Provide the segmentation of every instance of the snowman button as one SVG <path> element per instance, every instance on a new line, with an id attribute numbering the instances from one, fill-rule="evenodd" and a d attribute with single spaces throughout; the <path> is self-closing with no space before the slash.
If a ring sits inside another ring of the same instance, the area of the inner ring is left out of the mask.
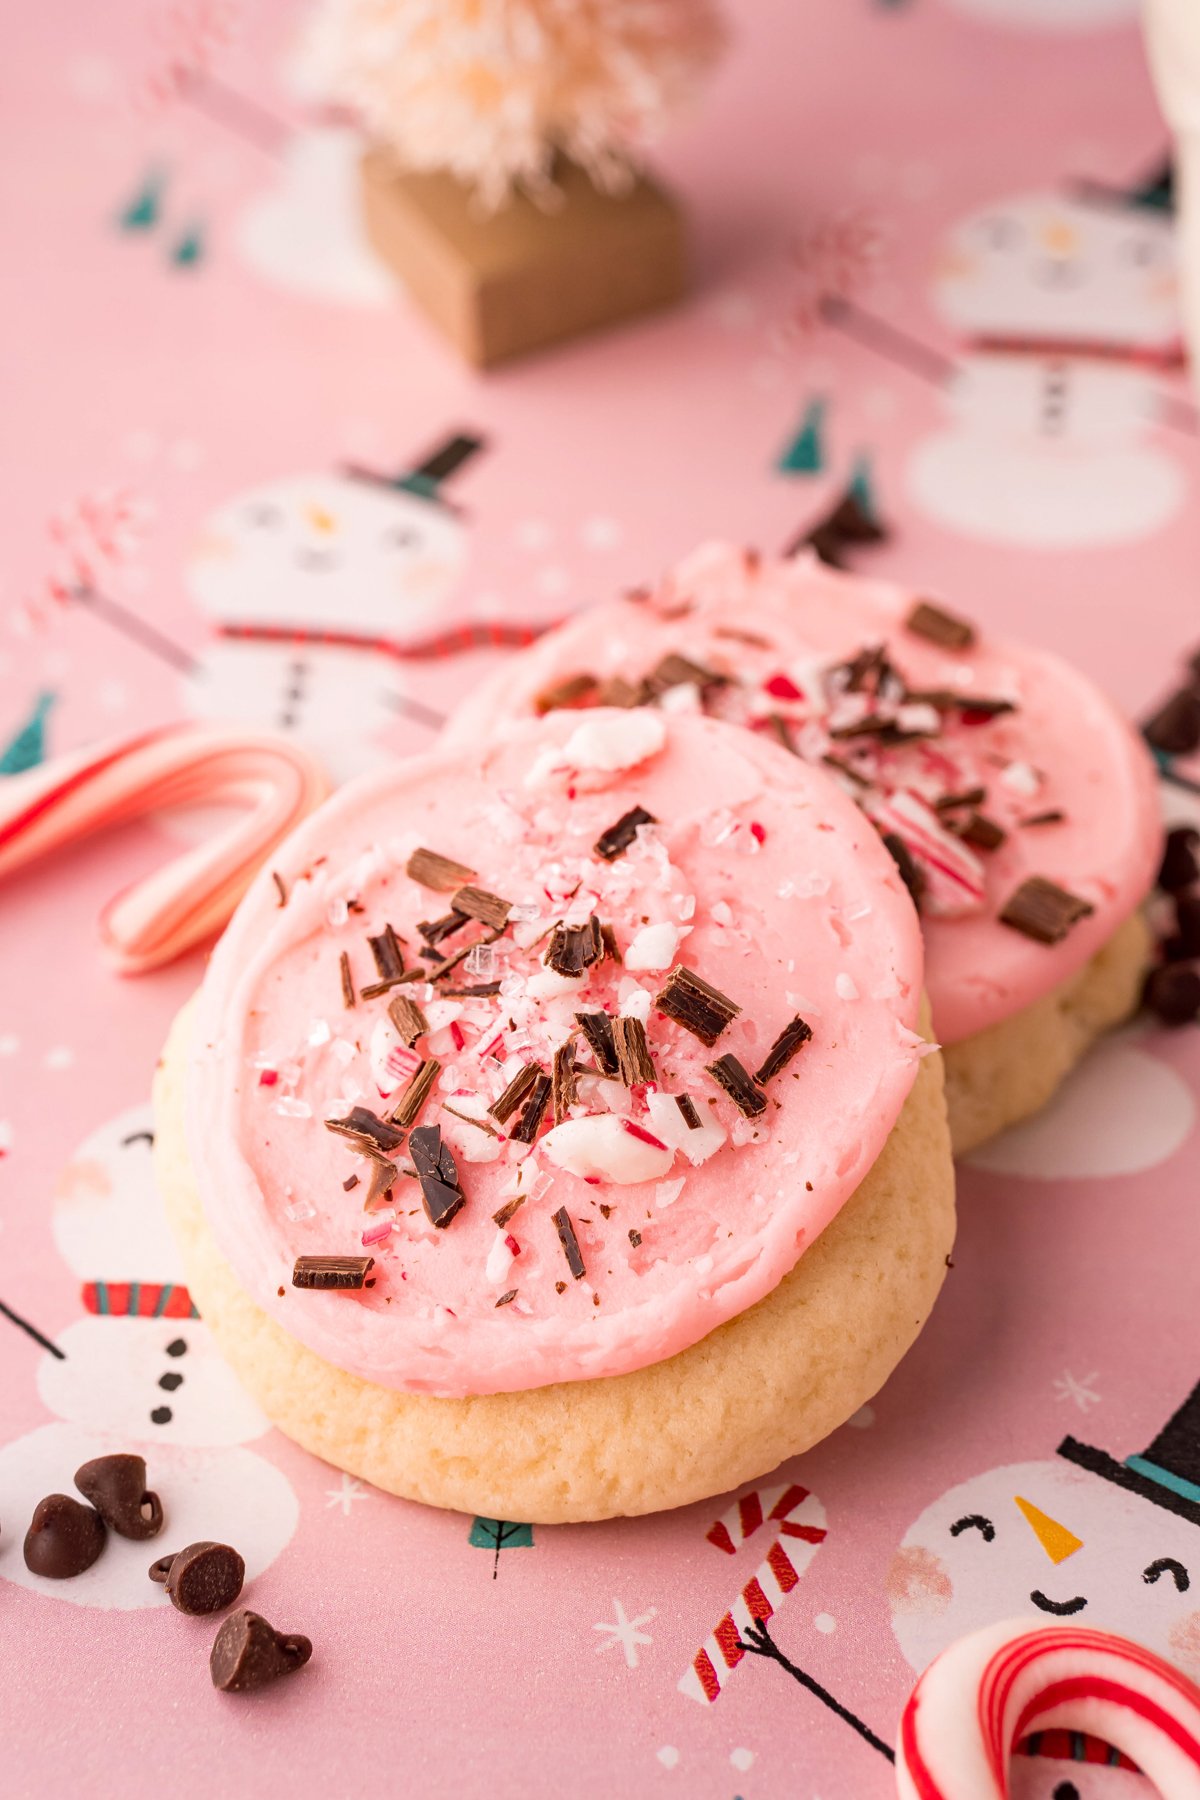
<path id="1" fill-rule="evenodd" d="M 105 1547 L 106 1527 L 99 1513 L 71 1497 L 61 1494 L 51 1494 L 38 1503 L 24 1541 L 24 1560 L 31 1572 L 52 1579 L 65 1579 L 81 1574 L 95 1562 Z"/>
<path id="2" fill-rule="evenodd" d="M 224 1610 L 238 1598 L 244 1584 L 245 1566 L 242 1556 L 229 1545 L 211 1541 L 198 1541 L 179 1552 L 159 1558 L 148 1570 L 151 1580 L 164 1584 L 168 1597 L 177 1610 L 190 1615 L 204 1615 Z"/>
<path id="3" fill-rule="evenodd" d="M 147 1490 L 147 1473 L 144 1458 L 134 1454 L 118 1453 L 89 1460 L 77 1470 L 74 1478 L 76 1486 L 114 1532 L 128 1539 L 145 1540 L 157 1534 L 163 1523 L 163 1510 L 158 1495 Z"/>

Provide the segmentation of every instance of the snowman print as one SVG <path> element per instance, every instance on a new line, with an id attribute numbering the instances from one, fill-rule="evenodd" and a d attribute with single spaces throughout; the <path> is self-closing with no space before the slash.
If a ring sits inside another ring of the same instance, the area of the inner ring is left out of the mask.
<path id="1" fill-rule="evenodd" d="M 989 1623 L 1017 1615 L 1069 1620 L 1133 1637 L 1200 1679 L 1200 1384 L 1144 1452 L 1119 1460 L 1107 1450 L 1066 1437 L 1053 1459 L 1001 1466 L 970 1478 L 933 1501 L 910 1528 L 890 1566 L 887 1584 L 893 1627 L 901 1650 L 915 1669 L 923 1669 L 950 1642 Z"/>
<path id="2" fill-rule="evenodd" d="M 928 517 L 973 539 L 1045 549 L 1116 544 L 1148 536 L 1176 515 L 1186 494 L 1180 465 L 1152 438 L 1154 424 L 1168 415 L 1151 370 L 1179 360 L 1176 250 L 1171 223 L 1161 208 L 1108 194 L 1085 198 L 1044 192 L 1022 195 L 984 207 L 957 225 L 936 261 L 932 299 L 959 342 L 959 355 L 945 362 L 927 347 L 909 341 L 904 361 L 931 376 L 944 391 L 950 418 L 912 452 L 906 476 L 912 499 Z M 905 339 L 855 306 L 834 300 L 829 311 L 834 322 L 886 354 L 903 351 Z"/>
<path id="3" fill-rule="evenodd" d="M 0 1578 L 82 1606 L 124 1610 L 167 1604 L 163 1588 L 149 1580 L 150 1546 L 113 1535 L 93 1567 L 70 1581 L 51 1581 L 28 1571 L 18 1541 L 38 1501 L 49 1492 L 71 1492 L 74 1469 L 95 1456 L 121 1451 L 142 1454 L 167 1515 L 156 1554 L 205 1538 L 233 1542 L 245 1557 L 248 1580 L 260 1573 L 287 1547 L 298 1521 L 298 1501 L 284 1474 L 247 1446 L 269 1429 L 268 1421 L 248 1398 L 217 1353 L 179 1277 L 178 1257 L 152 1177 L 152 1110 L 140 1105 L 101 1127 L 86 1140 L 62 1172 L 54 1200 L 53 1231 L 58 1250 L 80 1282 L 84 1315 L 65 1329 L 37 1367 L 38 1392 L 54 1420 L 0 1449 L 0 1484 L 8 1549 L 0 1558 Z"/>
<path id="4" fill-rule="evenodd" d="M 189 591 L 215 628 L 215 642 L 196 659 L 186 678 L 186 704 L 193 716 L 293 733 L 320 759 L 335 781 L 344 780 L 384 760 L 379 741 L 398 713 L 435 727 L 441 719 L 412 692 L 400 666 L 433 654 L 526 637 L 469 623 L 453 613 L 454 596 L 466 561 L 464 522 L 441 492 L 445 481 L 482 448 L 480 439 L 458 434 L 417 467 L 390 479 L 362 471 L 283 478 L 236 497 L 207 519 L 185 571 Z"/>

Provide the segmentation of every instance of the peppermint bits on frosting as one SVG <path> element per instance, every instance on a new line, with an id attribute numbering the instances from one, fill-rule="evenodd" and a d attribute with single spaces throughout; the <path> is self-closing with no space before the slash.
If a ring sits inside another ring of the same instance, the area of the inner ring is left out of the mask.
<path id="1" fill-rule="evenodd" d="M 654 712 L 636 708 L 623 711 L 605 711 L 579 725 L 561 746 L 550 747 L 534 760 L 524 779 L 526 787 L 542 786 L 550 779 L 571 774 L 615 775 L 643 764 L 663 750 L 667 741 L 667 728 L 663 719 Z"/>

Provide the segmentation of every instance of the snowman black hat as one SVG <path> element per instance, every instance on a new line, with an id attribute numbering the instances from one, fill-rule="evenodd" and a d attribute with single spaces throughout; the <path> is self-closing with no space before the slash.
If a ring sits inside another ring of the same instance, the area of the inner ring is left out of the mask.
<path id="1" fill-rule="evenodd" d="M 1197 1385 L 1143 1453 L 1118 1460 L 1104 1450 L 1080 1443 L 1070 1435 L 1058 1446 L 1058 1453 L 1075 1464 L 1196 1524 L 1200 1524 L 1200 1384 Z"/>
<path id="2" fill-rule="evenodd" d="M 1088 179 L 1078 182 L 1073 189 L 1074 198 L 1085 204 L 1168 215 L 1175 211 L 1175 175 L 1173 161 L 1168 155 L 1148 169 L 1128 187 Z"/>
<path id="3" fill-rule="evenodd" d="M 394 476 L 383 474 L 356 464 L 348 465 L 347 473 L 356 479 L 365 480 L 382 487 L 396 489 L 443 506 L 448 505 L 442 493 L 442 484 L 464 464 L 486 447 L 484 438 L 468 433 L 456 433 L 443 440 L 418 464 Z"/>

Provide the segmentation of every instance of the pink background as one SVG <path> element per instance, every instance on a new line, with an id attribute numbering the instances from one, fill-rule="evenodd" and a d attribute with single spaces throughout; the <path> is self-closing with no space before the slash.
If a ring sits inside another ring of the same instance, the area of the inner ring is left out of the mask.
<path id="1" fill-rule="evenodd" d="M 183 580 L 189 546 L 212 508 L 260 481 L 357 457 L 395 471 L 458 428 L 483 433 L 489 446 L 453 483 L 470 523 L 458 616 L 551 614 L 649 576 L 713 531 L 774 550 L 825 507 L 864 450 L 893 540 L 861 565 L 912 579 L 980 619 L 1068 653 L 1134 712 L 1146 709 L 1191 643 L 1200 520 L 1192 507 L 1122 545 L 1042 552 L 959 535 L 924 516 L 907 489 L 907 456 L 945 417 L 941 395 L 852 343 L 797 328 L 796 238 L 816 220 L 869 213 L 885 243 L 871 304 L 947 355 L 956 347 L 930 302 L 929 268 L 946 227 L 989 199 L 1087 176 L 1128 187 L 1164 144 L 1133 26 L 1045 34 L 978 20 L 947 0 L 739 5 L 733 49 L 699 116 L 661 154 L 695 221 L 697 278 L 693 300 L 676 313 L 481 380 L 465 371 L 405 306 L 361 311 L 268 285 L 238 257 L 237 219 L 278 178 L 277 161 L 183 101 L 154 114 L 129 99 L 160 56 L 161 18 L 138 0 L 92 9 L 45 0 L 12 24 L 2 131 L 4 547 L 0 560 L 0 745 L 22 725 L 38 690 L 51 690 L 50 752 L 179 714 L 178 678 L 78 604 L 43 603 L 54 510 L 97 488 L 129 485 L 156 515 L 134 564 L 113 578 L 126 604 L 197 653 L 209 631 Z M 469 1521 L 359 1490 L 273 1434 L 254 1447 L 287 1474 L 301 1505 L 296 1536 L 246 1596 L 282 1628 L 310 1632 L 317 1652 L 304 1675 L 246 1703 L 213 1695 L 204 1664 L 213 1626 L 161 1610 L 91 1610 L 11 1582 L 25 1524 L 0 1478 L 0 1708 L 7 1794 L 266 1794 L 287 1780 L 338 1793 L 654 1795 L 841 1800 L 891 1791 L 884 1760 L 773 1665 L 744 1664 L 709 1709 L 679 1693 L 676 1682 L 756 1559 L 729 1564 L 704 1539 L 721 1503 L 637 1522 L 544 1530 L 498 1559 L 468 1544 Z M 1142 1449 L 1196 1380 L 1193 1099 L 1200 1075 L 1196 1039 L 1140 1027 L 1068 1108 L 1046 1126 L 1061 1178 L 1033 1179 L 1041 1149 L 963 1173 L 956 1263 L 928 1332 L 864 1419 L 788 1469 L 824 1502 L 830 1535 L 777 1620 L 780 1647 L 888 1740 L 913 1677 L 890 1629 L 886 1584 L 891 1557 L 914 1519 L 949 1486 L 996 1465 L 1047 1459 L 1068 1430 L 1121 1456 Z M 0 892 L 0 1116 L 12 1141 L 0 1161 L 0 1298 L 52 1337 L 80 1317 L 79 1289 L 49 1233 L 59 1168 L 89 1131 L 145 1096 L 156 1050 L 202 962 L 124 983 L 100 962 L 94 925 L 101 902 L 166 847 L 146 825 L 29 872 Z M 222 80 L 300 125 L 277 77 L 292 9 L 262 4 L 218 60 Z M 0 1443 L 48 1422 L 35 1377 L 43 1352 L 0 1318 Z M 774 464 L 814 394 L 830 396 L 826 470 L 785 479 Z M 167 220 L 152 232 L 120 232 L 113 221 L 155 161 L 168 165 Z M 1136 1792 L 1134 1777 L 1023 1764 L 1021 1792 Z M 410 666 L 406 678 L 428 706 L 446 705 L 483 658 Z M 636 1668 L 595 1628 L 616 1602 L 647 1621 Z M 1195 438 L 1148 425 L 1193 492 Z M 170 243 L 199 219 L 206 251 L 191 268 L 171 264 Z M 397 726 L 395 750 L 428 741 L 423 729 Z M 1017 1578 L 1000 1612 L 1030 1611 Z M 1152 377 L 1154 390 L 1185 393 L 1179 377 Z"/>

